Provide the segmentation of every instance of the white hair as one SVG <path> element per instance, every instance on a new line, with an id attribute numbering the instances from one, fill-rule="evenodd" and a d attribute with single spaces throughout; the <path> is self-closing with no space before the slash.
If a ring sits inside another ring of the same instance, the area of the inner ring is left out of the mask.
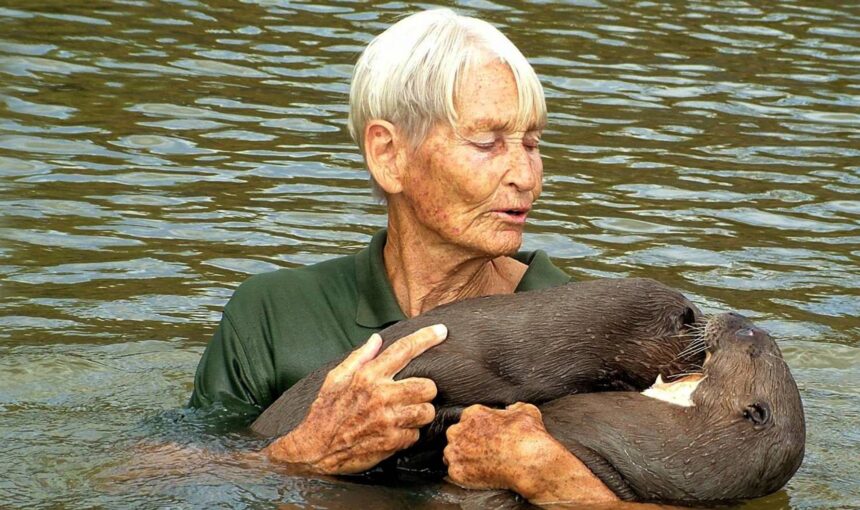
<path id="1" fill-rule="evenodd" d="M 432 126 L 443 120 L 456 127 L 457 115 L 454 102 L 461 77 L 467 73 L 470 66 L 481 63 L 481 58 L 489 54 L 508 64 L 515 79 L 518 93 L 518 110 L 515 123 L 519 129 L 542 128 L 546 122 L 546 109 L 543 89 L 534 70 L 516 46 L 496 28 L 482 20 L 459 15 L 448 9 L 432 9 L 405 17 L 379 35 L 367 46 L 354 67 L 350 90 L 350 106 L 348 124 L 350 134 L 364 155 L 364 132 L 368 122 L 375 119 L 390 121 L 414 149 L 422 143 Z M 384 193 L 371 176 L 374 195 L 384 201 Z"/>

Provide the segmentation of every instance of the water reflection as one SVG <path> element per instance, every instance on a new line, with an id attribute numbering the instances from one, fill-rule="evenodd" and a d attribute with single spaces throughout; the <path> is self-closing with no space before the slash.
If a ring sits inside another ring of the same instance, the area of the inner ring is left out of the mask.
<path id="1" fill-rule="evenodd" d="M 345 130 L 347 88 L 352 62 L 371 37 L 412 7 L 405 3 L 381 3 L 195 0 L 164 2 L 129 0 L 32 3 L 12 0 L 0 8 L 0 381 L 0 454 L 8 467 L 0 488 L 9 504 L 70 504 L 105 506 L 255 504 L 274 501 L 303 504 L 368 501 L 367 505 L 448 505 L 457 499 L 440 487 L 394 490 L 284 477 L 208 456 L 248 439 L 215 435 L 192 455 L 216 474 L 175 471 L 181 456 L 166 455 L 165 470 L 132 477 L 115 489 L 106 480 L 135 464 L 123 452 L 169 432 L 180 419 L 139 420 L 180 406 L 189 394 L 192 369 L 232 288 L 250 274 L 323 260 L 359 248 L 384 221 L 383 208 L 369 196 L 363 165 Z M 778 336 L 803 392 L 811 424 L 808 461 L 787 489 L 792 508 L 850 507 L 860 496 L 850 457 L 860 444 L 859 387 L 860 207 L 860 118 L 856 88 L 860 10 L 844 2 L 803 0 L 774 4 L 705 0 L 674 2 L 576 0 L 550 3 L 456 2 L 461 10 L 501 26 L 532 60 L 546 88 L 551 121 L 542 146 L 547 174 L 545 190 L 525 243 L 548 251 L 575 277 L 652 276 L 680 288 L 708 310 L 733 309 L 754 317 Z M 789 504 L 779 496 L 745 506 L 769 509 Z M 173 443 L 207 435 L 193 428 Z"/>

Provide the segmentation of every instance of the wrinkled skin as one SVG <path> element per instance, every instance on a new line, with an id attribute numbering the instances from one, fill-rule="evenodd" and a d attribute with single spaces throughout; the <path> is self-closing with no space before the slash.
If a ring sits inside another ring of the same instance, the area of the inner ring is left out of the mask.
<path id="1" fill-rule="evenodd" d="M 615 494 L 602 484 L 596 482 L 581 461 L 570 455 L 566 447 L 553 438 L 545 429 L 539 409 L 531 404 L 515 403 L 502 410 L 493 409 L 478 405 L 470 406 L 463 411 L 460 421 L 447 429 L 448 444 L 444 451 L 444 460 L 448 468 L 448 480 L 464 488 L 477 489 L 510 489 L 532 502 L 543 506 L 575 496 L 577 502 L 590 504 L 616 500 Z M 551 465 L 555 468 L 539 477 L 534 476 L 539 466 Z M 521 459 L 518 463 L 507 462 L 510 457 Z"/>
<path id="2" fill-rule="evenodd" d="M 434 418 L 435 410 L 430 401 L 437 395 L 436 387 L 432 380 L 424 378 L 408 378 L 395 381 L 393 377 L 413 358 L 443 340 L 448 333 L 444 326 L 438 325 L 421 329 L 395 343 L 383 353 L 379 354 L 382 343 L 380 335 L 373 335 L 366 344 L 354 351 L 342 362 L 327 374 L 317 397 L 311 406 L 301 428 L 294 433 L 277 439 L 263 452 L 274 460 L 287 462 L 310 472 L 324 474 L 346 474 L 366 471 L 397 451 L 409 447 L 419 439 L 419 427 L 429 424 Z M 361 409 L 362 413 L 358 416 L 354 409 Z"/>
<path id="3" fill-rule="evenodd" d="M 508 65 L 492 54 L 484 53 L 467 73 L 463 73 L 454 102 L 457 118 L 456 125 L 440 122 L 435 124 L 415 151 L 409 143 L 399 143 L 399 150 L 388 158 L 380 158 L 378 171 L 371 170 L 387 194 L 390 228 L 413 231 L 403 233 L 416 242 L 409 244 L 419 248 L 425 245 L 447 248 L 452 256 L 438 259 L 451 260 L 509 256 L 520 248 L 526 217 L 533 204 L 541 194 L 543 170 L 539 144 L 542 129 L 541 120 L 521 118 L 516 81 Z M 396 126 L 391 125 L 390 140 L 399 140 Z M 370 139 L 380 134 L 371 126 Z M 380 149 L 372 145 L 367 153 Z"/>
<path id="4" fill-rule="evenodd" d="M 545 451 L 544 445 L 531 438 L 544 437 L 545 431 L 539 410 L 531 404 L 515 403 L 503 410 L 498 410 L 479 405 L 470 406 L 463 411 L 459 423 L 451 426 L 447 431 L 448 446 L 445 450 L 444 461 L 449 466 L 448 477 L 462 487 L 475 489 L 510 488 L 515 484 L 520 466 L 504 465 L 504 461 L 508 453 L 503 449 L 512 442 L 520 452 L 515 456 L 519 458 L 539 455 Z M 485 464 L 501 464 L 505 468 L 500 472 L 485 472 Z M 471 448 L 452 448 L 452 443 L 467 443 Z M 505 440 L 504 435 L 515 437 L 514 441 Z"/>

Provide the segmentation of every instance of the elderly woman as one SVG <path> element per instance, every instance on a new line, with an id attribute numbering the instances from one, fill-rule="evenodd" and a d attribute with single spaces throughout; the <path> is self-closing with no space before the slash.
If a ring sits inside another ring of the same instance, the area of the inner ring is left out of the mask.
<path id="1" fill-rule="evenodd" d="M 528 212 L 541 192 L 542 165 L 538 144 L 547 117 L 542 87 L 532 67 L 508 39 L 488 23 L 443 10 L 430 10 L 404 18 L 373 40 L 355 65 L 350 94 L 349 131 L 363 152 L 376 194 L 388 203 L 388 225 L 359 253 L 314 265 L 255 276 L 241 286 L 225 308 L 221 324 L 199 364 L 191 404 L 196 407 L 219 405 L 253 418 L 296 381 L 325 362 L 355 348 L 354 353 L 330 373 L 307 417 L 297 429 L 273 442 L 266 450 L 271 459 L 319 473 L 340 474 L 364 471 L 418 440 L 418 429 L 433 419 L 436 388 L 432 380 L 416 378 L 396 381 L 392 377 L 414 357 L 445 339 L 445 326 L 429 327 L 401 340 L 379 355 L 381 340 L 375 333 L 391 324 L 451 302 L 473 297 L 517 292 L 562 284 L 570 280 L 542 252 L 518 253 Z M 449 429 L 449 445 L 445 452 L 450 480 L 469 488 L 511 488 L 534 502 L 614 499 L 611 492 L 544 430 L 538 410 L 529 404 L 517 404 L 503 411 L 474 406 L 465 411 L 461 423 Z"/>

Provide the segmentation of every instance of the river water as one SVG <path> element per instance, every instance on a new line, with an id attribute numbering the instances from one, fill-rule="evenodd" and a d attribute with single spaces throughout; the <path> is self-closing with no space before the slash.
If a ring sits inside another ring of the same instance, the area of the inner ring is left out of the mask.
<path id="1" fill-rule="evenodd" d="M 383 208 L 369 196 L 366 173 L 344 127 L 350 66 L 373 35 L 416 6 L 401 2 L 292 2 L 285 0 L 0 0 L 0 466 L 0 507 L 240 507 L 284 504 L 325 508 L 450 507 L 460 494 L 443 486 L 382 487 L 341 481 L 289 478 L 232 452 L 250 445 L 247 437 L 196 426 L 182 407 L 190 393 L 194 368 L 232 290 L 252 273 L 311 263 L 358 250 L 385 221 Z M 809 433 L 805 464 L 784 491 L 743 508 L 860 508 L 860 268 L 860 9 L 856 2 L 813 0 L 746 2 L 738 0 L 529 2 L 465 0 L 453 6 L 500 26 L 532 61 L 546 88 L 551 122 L 544 136 L 545 191 L 530 221 L 525 247 L 546 249 L 574 278 L 652 276 L 680 289 L 708 311 L 735 310 L 754 318 L 778 338 L 805 401 Z"/>

